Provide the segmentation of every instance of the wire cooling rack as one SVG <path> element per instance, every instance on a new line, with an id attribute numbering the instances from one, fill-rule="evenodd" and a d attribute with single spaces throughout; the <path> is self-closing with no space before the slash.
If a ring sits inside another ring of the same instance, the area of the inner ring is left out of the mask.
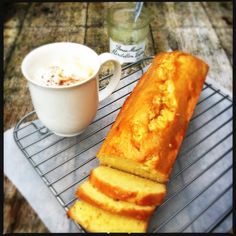
<path id="1" fill-rule="evenodd" d="M 150 232 L 226 232 L 232 228 L 232 134 L 232 99 L 209 83 L 205 83 L 200 97 L 176 162 L 168 186 L 168 193 L 163 204 L 159 206 L 151 219 L 148 230 Z M 57 136 L 43 126 L 36 116 L 34 111 L 23 117 L 16 126 L 14 130 L 14 138 L 18 146 L 28 160 L 66 212 L 75 200 L 75 191 L 82 182 L 86 180 L 91 170 L 99 164 L 95 156 L 98 150 L 125 100 L 132 90 L 145 70 L 152 61 L 151 57 L 123 67 L 122 71 L 123 75 L 118 88 L 111 96 L 100 104 L 96 117 L 83 134 L 72 138 L 65 138 Z M 104 86 L 106 79 L 111 75 L 107 75 L 100 80 L 100 90 Z M 85 231 L 76 224 L 80 233 Z"/>

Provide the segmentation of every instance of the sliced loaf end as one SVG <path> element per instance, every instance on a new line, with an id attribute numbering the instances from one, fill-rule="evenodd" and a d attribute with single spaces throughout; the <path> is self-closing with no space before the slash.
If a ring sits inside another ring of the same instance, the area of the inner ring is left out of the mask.
<path id="1" fill-rule="evenodd" d="M 110 233 L 114 232 L 127 233 L 142 233 L 146 232 L 147 228 L 147 221 L 143 221 L 128 217 L 121 216 L 113 214 L 91 205 L 83 201 L 76 201 L 74 205 L 68 210 L 67 215 L 72 219 L 83 227 L 87 232 L 102 233 Z"/>

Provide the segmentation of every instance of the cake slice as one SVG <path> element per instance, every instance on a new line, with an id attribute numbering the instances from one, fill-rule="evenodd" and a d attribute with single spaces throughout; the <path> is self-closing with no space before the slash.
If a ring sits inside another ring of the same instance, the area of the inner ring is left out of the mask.
<path id="1" fill-rule="evenodd" d="M 83 201 L 76 201 L 74 205 L 68 210 L 67 215 L 72 219 L 83 227 L 87 232 L 102 233 L 110 233 L 114 232 L 127 233 L 142 233 L 146 232 L 147 228 L 147 221 L 139 220 L 132 218 L 111 213 L 103 210 L 94 206 Z"/>
<path id="2" fill-rule="evenodd" d="M 151 65 L 142 77 L 130 95 L 126 100 L 100 149 L 97 154 L 101 164 L 115 168 L 146 178 L 163 183 L 167 182 L 182 142 L 190 120 L 200 95 L 208 70 L 208 65 L 200 59 L 190 54 L 178 51 L 158 54 L 154 59 Z"/>
<path id="3" fill-rule="evenodd" d="M 90 183 L 90 181 L 86 181 L 79 187 L 76 193 L 77 196 L 82 200 L 88 203 L 104 210 L 106 210 L 112 213 L 131 217 L 141 220 L 145 220 L 149 218 L 155 209 L 155 207 L 153 206 L 140 206 L 133 203 L 125 202 L 126 201 L 113 200 L 115 199 L 109 197 L 101 192 Z"/>
<path id="4" fill-rule="evenodd" d="M 92 170 L 89 178 L 91 183 L 102 192 L 108 196 L 114 199 L 125 201 L 132 203 L 135 203 L 139 205 L 146 205 L 152 206 L 150 205 L 156 206 L 161 204 L 166 194 L 166 185 L 162 184 L 130 174 L 119 170 L 104 166 L 100 166 Z"/>

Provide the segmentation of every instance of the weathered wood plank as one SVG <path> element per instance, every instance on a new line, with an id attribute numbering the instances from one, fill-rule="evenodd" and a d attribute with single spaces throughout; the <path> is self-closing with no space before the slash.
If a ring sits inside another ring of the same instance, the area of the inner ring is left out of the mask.
<path id="1" fill-rule="evenodd" d="M 29 3 L 17 3 L 19 4 L 13 3 L 9 3 L 5 5 L 4 12 L 5 10 L 4 20 L 4 35 L 3 39 L 4 45 L 4 71 L 6 67 L 6 63 L 8 62 L 11 55 L 12 49 L 13 51 L 13 46 L 18 35 L 20 31 L 22 23 L 24 19 L 25 14 L 26 14 L 29 7 Z"/>
<path id="2" fill-rule="evenodd" d="M 106 22 L 106 18 L 107 14 L 108 4 L 104 2 L 97 2 L 95 3 L 88 3 L 88 12 L 87 25 L 88 27 L 95 26 L 99 27 L 98 26 L 102 27 L 104 26 Z"/>
<path id="3" fill-rule="evenodd" d="M 173 2 L 169 2 L 165 4 L 167 9 L 165 12 L 166 23 L 168 27 L 172 28 L 181 27 L 185 28 L 190 27 L 210 27 L 211 25 L 207 15 L 206 14 L 203 8 L 199 2 L 177 2 L 171 3 Z"/>
<path id="4" fill-rule="evenodd" d="M 208 16 L 214 29 L 215 29 L 217 35 L 221 43 L 221 44 L 225 51 L 232 65 L 232 29 L 233 21 L 232 2 L 203 2 L 202 5 Z"/>
<path id="5" fill-rule="evenodd" d="M 173 36 L 169 30 L 167 29 L 169 28 L 164 28 L 160 29 L 153 31 L 152 32 L 154 43 L 154 45 L 156 49 L 156 53 L 161 53 L 159 52 L 167 51 L 171 48 L 176 49 L 174 48 L 178 48 L 177 43 L 177 42 L 173 37 Z"/>
<path id="6" fill-rule="evenodd" d="M 84 26 L 86 21 L 86 9 L 87 3 L 77 2 L 58 3 L 54 2 L 48 3 L 44 2 L 46 3 L 34 3 L 32 4 L 26 17 L 25 26 L 36 27 L 61 27 L 80 26 Z"/>
<path id="7" fill-rule="evenodd" d="M 204 10 L 202 6 L 199 2 L 165 2 L 167 3 L 159 2 L 153 2 L 151 3 L 149 2 L 145 4 L 150 11 L 152 16 L 151 26 L 153 30 L 159 30 L 160 28 L 167 27 L 173 28 L 180 27 L 210 27 L 211 25 L 209 19 Z"/>
<path id="8" fill-rule="evenodd" d="M 153 46 L 152 38 L 150 30 L 149 32 L 146 39 L 146 46 L 144 54 L 145 57 L 146 55 L 146 57 L 155 55 L 154 44 Z"/>
<path id="9" fill-rule="evenodd" d="M 21 24 L 24 18 L 29 6 L 29 3 L 8 3 L 4 5 L 4 30 L 8 28 L 18 28 Z"/>
<path id="10" fill-rule="evenodd" d="M 218 37 L 222 46 L 224 49 L 232 65 L 233 61 L 232 62 L 233 46 L 233 41 L 232 43 L 233 35 L 233 29 L 231 28 L 216 28 L 215 30 Z"/>
<path id="11" fill-rule="evenodd" d="M 175 28 L 156 31 L 152 32 L 156 41 L 156 45 L 158 45 L 158 38 L 159 40 L 159 44 L 158 51 L 166 51 L 170 49 L 175 50 L 182 50 L 193 54 L 205 60 L 209 64 L 210 68 L 208 75 L 211 79 L 215 80 L 228 90 L 232 92 L 232 68 L 225 52 L 221 45 L 215 32 L 212 28 L 200 28 L 196 27 L 192 28 Z M 161 44 L 160 42 L 165 42 Z"/>
<path id="12" fill-rule="evenodd" d="M 145 2 L 145 6 L 150 12 L 151 17 L 151 21 L 150 23 L 153 30 L 158 30 L 159 28 L 166 27 L 167 21 L 166 14 L 167 8 L 166 3 L 162 2 L 157 2 L 159 3 L 153 2 L 147 2 L 146 4 Z"/>
<path id="13" fill-rule="evenodd" d="M 89 27 L 87 30 L 85 41 L 85 45 L 86 45 L 94 50 L 99 54 L 100 54 L 104 52 L 108 52 L 109 50 L 109 45 L 107 29 L 103 27 Z"/>
<path id="14" fill-rule="evenodd" d="M 13 28 L 8 28 L 4 30 L 4 40 L 3 38 L 4 42 L 4 70 L 6 66 L 6 61 L 9 61 L 9 59 L 14 43 L 19 32 L 19 28 L 15 28 L 17 27 Z"/>
<path id="15" fill-rule="evenodd" d="M 5 78 L 8 79 L 11 74 L 17 75 L 20 71 L 20 65 L 24 56 L 33 49 L 44 44 L 51 43 L 59 41 L 68 41 L 72 42 L 83 43 L 85 30 L 83 27 L 70 26 L 72 27 L 47 27 L 39 29 L 35 27 L 34 28 L 30 27 L 25 27 L 24 29 L 18 38 L 15 43 L 16 47 L 13 53 L 11 61 L 9 67 L 10 67 L 5 75 Z M 14 71 L 13 69 L 14 66 Z"/>
<path id="16" fill-rule="evenodd" d="M 210 20 L 212 25 L 215 27 L 232 27 L 233 15 L 233 11 L 232 2 L 204 2 L 202 4 Z"/>

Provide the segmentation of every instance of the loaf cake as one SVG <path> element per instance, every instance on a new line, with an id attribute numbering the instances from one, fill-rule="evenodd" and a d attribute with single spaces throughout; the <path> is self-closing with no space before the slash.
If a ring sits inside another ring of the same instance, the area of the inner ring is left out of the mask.
<path id="1" fill-rule="evenodd" d="M 72 207 L 68 210 L 67 215 L 84 228 L 88 232 L 92 232 L 96 233 L 103 232 L 110 233 L 114 232 L 127 233 L 142 233 L 146 232 L 147 226 L 147 221 L 139 220 L 129 217 L 117 215 L 113 213 L 108 212 L 94 206 L 83 201 L 76 201 Z"/>
<path id="2" fill-rule="evenodd" d="M 141 220 L 147 220 L 151 215 L 154 212 L 155 208 L 154 206 L 140 206 L 133 203 L 131 203 L 123 201 L 118 201 L 105 195 L 105 194 L 101 192 L 90 183 L 90 181 L 85 181 L 78 189 L 76 193 L 77 197 L 78 197 L 82 200 L 90 204 L 112 213 L 135 218 Z"/>
<path id="3" fill-rule="evenodd" d="M 97 155 L 101 164 L 115 168 L 146 178 L 163 183 L 167 182 L 187 128 L 202 89 L 208 70 L 208 65 L 201 60 L 194 56 L 180 51 L 161 53 L 154 58 L 153 62 L 147 71 L 142 77 L 131 94 L 126 100 L 121 109 L 115 121 Z"/>
<path id="4" fill-rule="evenodd" d="M 81 185 L 77 191 L 77 195 L 81 200 L 76 202 L 68 211 L 68 215 L 89 232 L 116 232 L 131 233 L 146 232 L 149 218 L 153 211 L 154 207 L 162 203 L 166 192 L 165 184 L 168 180 L 170 174 L 178 152 L 204 83 L 209 66 L 201 60 L 187 53 L 176 51 L 177 52 L 161 53 L 155 57 L 152 64 L 140 80 L 129 97 L 127 98 L 97 155 L 100 161 L 100 166 L 92 171 L 88 181 Z"/>
<path id="5" fill-rule="evenodd" d="M 99 166 L 91 171 L 89 178 L 91 183 L 102 192 L 108 196 L 114 199 L 135 203 L 139 205 L 150 205 L 156 206 L 161 204 L 166 194 L 166 185 L 162 184 L 130 174 L 123 171 L 118 170 L 104 166 Z"/>

